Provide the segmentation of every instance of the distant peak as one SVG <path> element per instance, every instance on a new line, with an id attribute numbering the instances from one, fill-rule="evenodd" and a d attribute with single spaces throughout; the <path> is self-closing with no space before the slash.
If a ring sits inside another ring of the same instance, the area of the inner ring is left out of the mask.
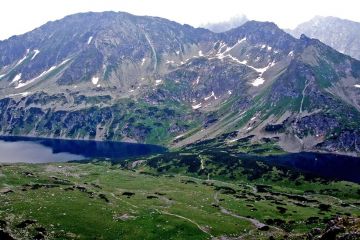
<path id="1" fill-rule="evenodd" d="M 272 22 L 266 21 L 262 22 L 264 21 L 249 20 L 251 21 L 247 21 L 244 25 L 249 26 L 267 27 L 270 27 L 279 28 L 276 24 Z"/>
<path id="2" fill-rule="evenodd" d="M 311 39 L 304 34 L 301 34 L 300 39 L 301 40 L 309 40 Z"/>
<path id="3" fill-rule="evenodd" d="M 201 27 L 208 29 L 216 33 L 219 33 L 227 31 L 238 27 L 242 25 L 248 21 L 248 18 L 244 15 L 236 15 L 238 16 L 234 16 L 227 20 L 218 22 L 210 22 L 206 24 L 201 25 Z"/>

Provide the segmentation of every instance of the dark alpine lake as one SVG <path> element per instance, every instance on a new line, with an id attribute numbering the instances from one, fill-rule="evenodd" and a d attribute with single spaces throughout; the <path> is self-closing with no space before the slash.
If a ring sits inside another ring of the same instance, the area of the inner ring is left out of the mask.
<path id="1" fill-rule="evenodd" d="M 326 178 L 341 180 L 345 180 L 353 182 L 360 183 L 360 157 L 355 157 L 342 155 L 322 153 L 302 152 L 300 153 L 296 153 L 286 154 L 278 156 L 271 156 L 263 157 L 263 160 L 271 164 L 284 166 L 299 170 L 303 172 L 307 172 L 317 176 L 328 177 Z"/>
<path id="2" fill-rule="evenodd" d="M 20 162 L 27 163 L 39 163 L 76 161 L 91 159 L 95 158 L 106 159 L 117 161 L 121 159 L 159 153 L 166 151 L 166 148 L 154 145 L 117 142 L 105 141 L 88 141 L 51 139 L 24 137 L 2 136 L 0 139 L 0 163 L 16 163 Z"/>
<path id="3" fill-rule="evenodd" d="M 114 162 L 122 161 L 120 159 L 142 156 L 157 153 L 165 152 L 167 149 L 163 147 L 154 145 L 104 141 L 88 141 L 51 139 L 26 137 L 0 136 L 0 163 L 16 163 L 20 162 L 29 163 L 42 163 L 55 162 L 78 161 L 83 161 L 95 159 L 108 160 Z M 277 165 L 287 167 L 301 171 L 310 173 L 314 175 L 360 183 L 360 158 L 348 156 L 332 154 L 302 152 L 300 153 L 295 153 L 271 156 L 258 156 L 243 154 L 239 154 L 239 158 L 264 161 L 272 165 Z"/>

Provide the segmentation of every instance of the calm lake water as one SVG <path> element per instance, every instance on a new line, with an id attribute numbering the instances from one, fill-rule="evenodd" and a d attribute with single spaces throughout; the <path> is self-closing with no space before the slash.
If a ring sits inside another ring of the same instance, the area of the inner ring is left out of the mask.
<path id="1" fill-rule="evenodd" d="M 274 156 L 264 157 L 264 160 L 270 163 L 277 165 L 281 165 L 287 167 L 293 168 L 299 170 L 303 172 L 307 172 L 317 176 L 321 176 L 333 179 L 344 180 L 360 183 L 360 158 L 356 157 L 333 154 L 319 153 L 302 152 L 300 153 L 296 153 L 286 154 L 278 156 Z"/>
<path id="2" fill-rule="evenodd" d="M 19 137 L 0 137 L 0 163 L 15 163 L 19 162 L 32 163 L 62 162 L 71 161 L 78 161 L 97 158 L 98 159 L 105 159 L 114 162 L 122 161 L 121 159 L 159 153 L 166 151 L 166 149 L 162 147 L 154 145 L 113 142 L 66 140 Z M 264 157 L 244 154 L 239 154 L 239 158 L 245 158 L 255 160 L 265 161 L 273 165 L 279 165 L 296 169 L 300 171 L 314 174 L 314 175 L 360 183 L 360 158 L 340 155 L 302 152 L 296 153 Z"/>
<path id="3" fill-rule="evenodd" d="M 95 158 L 110 159 L 113 161 L 117 161 L 121 159 L 146 155 L 163 152 L 167 150 L 162 147 L 154 145 L 117 142 L 103 141 L 105 142 L 95 141 L 87 141 L 69 140 L 51 139 L 20 137 L 0 137 L 0 163 L 15 163 L 19 162 L 34 163 L 63 162 L 77 160 L 77 161 Z"/>

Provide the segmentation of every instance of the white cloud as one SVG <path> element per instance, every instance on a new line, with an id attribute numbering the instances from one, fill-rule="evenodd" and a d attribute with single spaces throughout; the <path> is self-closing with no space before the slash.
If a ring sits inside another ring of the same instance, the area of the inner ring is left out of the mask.
<path id="1" fill-rule="evenodd" d="M 332 1 L 326 0 L 295 0 L 291 1 L 279 0 L 222 0 L 220 1 L 200 0 L 95 0 L 17 0 L 3 0 L 1 3 L 0 14 L 0 39 L 5 39 L 12 35 L 26 32 L 45 23 L 50 20 L 55 20 L 63 17 L 67 15 L 79 12 L 112 10 L 113 11 L 124 11 L 139 15 L 148 15 L 164 17 L 182 23 L 186 23 L 196 26 L 210 22 L 217 22 L 227 20 L 234 16 L 244 14 L 250 19 L 265 21 L 272 21 L 284 28 L 293 28 L 299 23 L 308 20 L 316 15 L 327 16 L 335 16 L 360 22 L 360 17 L 358 10 L 360 5 L 358 0 L 344 0 L 340 1 L 336 0 Z"/>

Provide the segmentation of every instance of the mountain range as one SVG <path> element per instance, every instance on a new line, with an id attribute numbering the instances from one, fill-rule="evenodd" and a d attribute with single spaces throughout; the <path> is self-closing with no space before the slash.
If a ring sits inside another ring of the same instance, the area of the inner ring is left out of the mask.
<path id="1" fill-rule="evenodd" d="M 137 16 L 120 12 L 104 12 L 75 14 L 60 20 L 48 23 L 30 32 L 0 42 L 0 134 L 84 139 L 113 140 L 161 144 L 175 147 L 213 138 L 225 133 L 230 133 L 227 140 L 228 144 L 246 136 L 254 143 L 262 144 L 272 141 L 288 152 L 308 151 L 321 151 L 360 154 L 360 61 L 343 54 L 317 40 L 301 35 L 299 39 L 293 37 L 270 22 L 249 21 L 238 27 L 225 32 L 217 33 L 204 29 L 179 24 L 162 18 Z"/>
<path id="2" fill-rule="evenodd" d="M 305 34 L 310 37 L 318 39 L 340 52 L 351 56 L 357 59 L 360 59 L 360 23 L 348 20 L 338 18 L 334 17 L 325 17 L 317 16 L 312 19 L 297 26 L 294 30 L 289 30 L 289 33 L 293 34 L 295 37 L 299 37 L 301 34 Z"/>

